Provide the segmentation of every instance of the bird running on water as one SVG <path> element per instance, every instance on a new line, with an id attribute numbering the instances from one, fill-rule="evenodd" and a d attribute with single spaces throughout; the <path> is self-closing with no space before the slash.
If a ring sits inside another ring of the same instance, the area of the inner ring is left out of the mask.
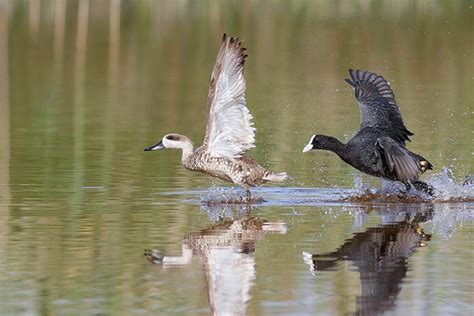
<path id="1" fill-rule="evenodd" d="M 357 169 L 370 175 L 404 183 L 408 192 L 412 185 L 417 189 L 433 195 L 433 188 L 427 183 L 417 180 L 425 171 L 432 168 L 431 163 L 423 157 L 408 150 L 405 146 L 405 141 L 410 141 L 409 136 L 413 135 L 405 126 L 400 112 L 395 100 L 395 96 L 388 82 L 381 76 L 371 72 L 351 69 L 349 72 L 351 79 L 345 79 L 355 89 L 355 97 L 359 105 L 361 117 L 360 129 L 355 136 L 345 144 L 333 137 L 324 135 L 313 135 L 303 150 L 304 153 L 314 149 L 322 149 L 334 152 L 345 162 Z"/>
<path id="2" fill-rule="evenodd" d="M 145 152 L 169 148 L 182 149 L 182 165 L 188 170 L 200 172 L 243 187 L 250 199 L 249 187 L 260 185 L 268 181 L 283 181 L 288 177 L 285 172 L 277 173 L 263 167 L 252 159 L 244 156 L 249 149 L 254 147 L 255 131 L 252 120 L 252 116 L 246 105 L 245 95 L 246 83 L 243 73 L 245 60 L 247 56 L 238 38 L 228 37 L 224 34 L 217 58 L 212 72 L 207 104 L 207 121 L 205 137 L 202 146 L 195 148 L 188 137 L 175 133 L 167 134 L 155 145 L 145 148 Z"/>

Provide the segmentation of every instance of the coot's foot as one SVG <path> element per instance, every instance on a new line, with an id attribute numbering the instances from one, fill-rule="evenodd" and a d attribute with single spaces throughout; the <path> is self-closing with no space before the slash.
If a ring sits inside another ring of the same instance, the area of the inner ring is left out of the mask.
<path id="1" fill-rule="evenodd" d="M 421 181 L 415 181 L 414 180 L 413 185 L 417 190 L 425 193 L 431 196 L 435 195 L 434 194 L 434 190 L 433 186 Z"/>

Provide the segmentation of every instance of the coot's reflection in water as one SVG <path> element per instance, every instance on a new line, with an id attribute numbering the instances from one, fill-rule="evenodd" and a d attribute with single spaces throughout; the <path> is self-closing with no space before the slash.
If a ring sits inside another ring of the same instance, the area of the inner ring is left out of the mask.
<path id="1" fill-rule="evenodd" d="M 250 298 L 250 290 L 254 283 L 256 276 L 255 259 L 253 255 L 255 251 L 255 241 L 264 238 L 266 233 L 276 233 L 285 234 L 287 230 L 286 224 L 282 222 L 272 222 L 250 215 L 250 209 L 240 207 L 234 214 L 243 214 L 236 219 L 221 219 L 208 228 L 186 235 L 182 243 L 182 254 L 178 256 L 167 255 L 158 250 L 145 250 L 145 254 L 152 263 L 159 264 L 165 267 L 179 267 L 188 264 L 193 256 L 202 257 L 205 274 L 209 303 L 212 314 L 217 315 L 244 315 L 246 311 L 246 305 Z M 224 213 L 217 205 L 212 207 L 205 207 L 211 219 L 217 214 L 229 213 L 228 206 Z"/>
<path id="2" fill-rule="evenodd" d="M 401 284 L 407 273 L 407 261 L 417 248 L 424 247 L 426 242 L 431 239 L 431 235 L 425 233 L 419 224 L 431 220 L 433 216 L 433 207 L 421 212 L 413 214 L 407 211 L 404 220 L 380 226 L 368 228 L 363 232 L 355 234 L 353 238 L 349 239 L 336 251 L 322 254 L 315 254 L 303 253 L 304 260 L 309 266 L 316 278 L 319 271 L 335 270 L 338 262 L 344 260 L 351 261 L 357 268 L 360 273 L 360 280 L 361 294 L 356 299 L 357 310 L 354 314 L 370 315 L 379 314 L 392 308 L 401 289 Z"/>

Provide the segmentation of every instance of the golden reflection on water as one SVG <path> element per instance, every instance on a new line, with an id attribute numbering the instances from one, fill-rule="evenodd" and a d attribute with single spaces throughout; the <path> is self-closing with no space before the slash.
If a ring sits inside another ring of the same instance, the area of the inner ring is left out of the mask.
<path id="1" fill-rule="evenodd" d="M 7 238 L 9 231 L 8 223 L 9 219 L 10 194 L 9 183 L 10 142 L 9 105 L 9 75 L 8 71 L 9 49 L 8 43 L 9 39 L 9 16 L 7 10 L 8 8 L 0 5 L 0 146 L 1 150 L 0 155 L 0 229 L 0 254 L 5 253 Z"/>
<path id="2" fill-rule="evenodd" d="M 356 5 L 305 2 L 272 4 L 247 2 L 254 9 L 240 11 L 237 2 L 230 6 L 224 3 L 144 2 L 129 7 L 120 1 L 98 2 L 80 1 L 76 3 L 55 1 L 29 6 L 29 35 L 40 39 L 32 41 L 21 41 L 11 49 L 20 56 L 11 61 L 34 60 L 40 63 L 27 63 L 27 67 L 15 67 L 15 77 L 32 79 L 41 83 L 24 85 L 20 90 L 28 95 L 38 88 L 42 92 L 43 104 L 56 99 L 72 119 L 72 131 L 66 126 L 55 127 L 74 139 L 74 154 L 79 162 L 86 151 L 81 145 L 87 137 L 102 138 L 108 158 L 123 148 L 113 148 L 127 134 L 133 139 L 147 143 L 158 138 L 168 130 L 190 135 L 197 145 L 203 137 L 207 88 L 218 41 L 224 30 L 242 37 L 250 55 L 246 73 L 248 81 L 248 103 L 255 116 L 258 148 L 250 154 L 278 169 L 289 169 L 298 185 L 351 185 L 352 177 L 340 176 L 353 173 L 352 169 L 327 152 L 295 156 L 312 133 L 332 134 L 344 140 L 358 128 L 358 110 L 350 88 L 343 81 L 350 67 L 364 68 L 381 73 L 391 81 L 407 125 L 415 134 L 410 148 L 428 157 L 439 171 L 442 167 L 454 165 L 456 174 L 461 177 L 470 171 L 471 152 L 463 150 L 470 136 L 464 132 L 472 123 L 472 56 L 474 49 L 468 40 L 472 24 L 462 1 L 445 8 L 442 4 L 429 5 L 402 1 L 372 6 L 363 1 Z M 148 163 L 154 158 L 144 157 L 128 158 L 130 164 Z M 24 28 L 14 28 L 14 36 L 23 36 Z M 205 183 L 207 179 L 190 174 L 197 183 Z M 175 169 L 166 168 L 171 179 L 177 176 Z M 323 166 L 325 173 L 319 176 L 315 166 Z M 13 23 L 19 24 L 24 16 L 20 15 Z M 22 10 L 13 3 L 13 13 Z M 33 117 L 24 124 L 37 123 Z M 297 168 L 287 162 L 296 160 Z M 50 47 L 48 32 L 53 34 Z M 69 83 L 74 83 L 72 96 Z M 384 16 L 383 21 L 372 16 Z M 53 89 L 54 96 L 46 94 Z"/>
<path id="3" fill-rule="evenodd" d="M 209 312 L 209 301 L 202 292 L 206 285 L 201 265 L 188 265 L 178 273 L 156 269 L 143 260 L 140 249 L 163 245 L 167 253 L 179 253 L 182 237 L 208 226 L 209 218 L 194 206 L 183 203 L 182 196 L 165 197 L 159 193 L 209 187 L 213 182 L 203 176 L 187 172 L 179 166 L 179 153 L 169 152 L 144 156 L 142 148 L 170 131 L 189 135 L 197 145 L 204 136 L 205 107 L 210 74 L 222 33 L 242 36 L 249 53 L 246 70 L 248 103 L 257 127 L 257 147 L 249 154 L 275 170 L 286 170 L 295 179 L 286 186 L 352 187 L 354 171 L 329 153 L 299 154 L 312 133 L 332 134 L 343 140 L 359 127 L 359 113 L 350 88 L 344 81 L 348 68 L 363 68 L 383 74 L 392 84 L 408 129 L 416 133 L 409 147 L 435 164 L 434 174 L 447 165 L 460 178 L 472 171 L 473 81 L 474 66 L 473 17 L 471 2 L 389 1 L 225 1 L 39 1 L 0 1 L 0 218 L 0 314 L 17 313 L 67 314 L 81 309 L 88 313 L 139 313 L 182 310 Z M 301 250 L 324 254 L 352 237 L 356 210 L 367 209 L 367 222 L 359 230 L 380 225 L 380 213 L 391 213 L 393 205 L 357 203 L 348 207 L 337 207 L 343 215 L 336 218 L 325 206 L 297 207 L 265 206 L 254 211 L 271 222 L 286 221 L 289 232 L 280 238 L 270 235 L 255 241 L 255 252 L 251 255 L 256 276 L 245 310 L 252 314 L 280 311 L 313 313 L 321 309 L 331 313 L 354 312 L 360 276 L 341 270 L 314 280 L 301 260 Z M 397 298 L 402 312 L 412 302 L 429 305 L 433 312 L 440 312 L 433 300 L 454 299 L 463 306 L 469 302 L 472 254 L 469 233 L 470 226 L 455 218 L 449 227 L 458 227 L 451 240 L 434 237 L 430 251 L 414 252 L 407 260 L 415 262 L 411 276 L 422 288 L 403 288 Z M 423 294 L 426 288 L 440 288 L 446 278 L 457 284 L 457 297 L 441 291 L 430 296 Z M 472 204 L 438 206 L 433 213 L 470 212 Z M 181 294 L 171 290 L 180 286 Z"/>
<path id="4" fill-rule="evenodd" d="M 254 253 L 256 240 L 263 238 L 265 234 L 274 233 L 285 234 L 287 230 L 286 224 L 282 222 L 272 222 L 249 215 L 252 209 L 235 211 L 245 214 L 239 218 L 219 221 L 208 228 L 195 233 L 189 234 L 183 239 L 181 255 L 175 256 L 167 255 L 158 250 L 146 250 L 145 254 L 150 261 L 160 265 L 165 268 L 174 267 L 184 267 L 190 263 L 193 256 L 198 256 L 202 258 L 205 274 L 207 294 L 212 315 L 246 315 L 247 302 L 251 299 L 250 291 L 255 282 L 256 274 Z M 219 207 L 206 208 L 206 212 L 220 212 Z"/>

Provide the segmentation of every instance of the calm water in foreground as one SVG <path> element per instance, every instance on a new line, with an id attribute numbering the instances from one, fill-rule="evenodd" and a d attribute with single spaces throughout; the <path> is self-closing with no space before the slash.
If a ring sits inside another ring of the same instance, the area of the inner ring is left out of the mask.
<path id="1" fill-rule="evenodd" d="M 58 1 L 0 1 L 0 315 L 115 315 L 198 314 L 378 314 L 472 314 L 474 306 L 474 187 L 459 185 L 473 169 L 474 83 L 474 10 L 471 1 L 384 1 L 243 1 Z M 199 145 L 204 135 L 206 97 L 210 73 L 223 32 L 242 36 L 249 55 L 246 71 L 248 104 L 257 126 L 257 147 L 248 154 L 271 169 L 288 172 L 292 179 L 280 187 L 269 186 L 252 191 L 266 201 L 254 206 L 226 206 L 215 202 L 242 194 L 236 187 L 181 169 L 178 152 L 144 153 L 143 147 L 154 144 L 166 132 L 178 132 L 189 136 Z M 429 159 L 436 168 L 423 178 L 438 189 L 438 197 L 430 201 L 414 197 L 405 199 L 368 195 L 381 189 L 381 182 L 359 174 L 329 152 L 300 153 L 312 133 L 325 133 L 346 140 L 359 128 L 359 112 L 350 88 L 344 81 L 348 68 L 362 68 L 383 74 L 391 82 L 407 126 L 415 135 L 408 147 Z M 144 250 L 152 258 L 165 260 L 163 264 L 153 264 L 144 255 Z"/>

